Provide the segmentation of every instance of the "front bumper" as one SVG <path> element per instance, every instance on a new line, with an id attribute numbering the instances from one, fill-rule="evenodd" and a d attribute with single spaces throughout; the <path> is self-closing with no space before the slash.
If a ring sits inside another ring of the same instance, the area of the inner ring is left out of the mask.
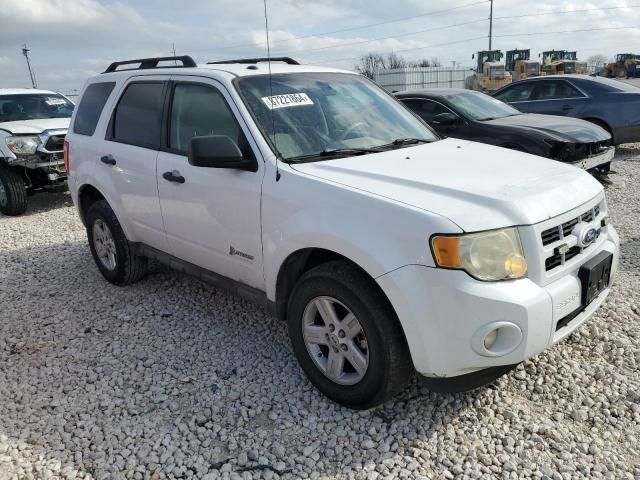
<path id="1" fill-rule="evenodd" d="M 519 363 L 541 352 L 560 341 L 576 329 L 590 317 L 606 298 L 610 289 L 605 289 L 582 311 L 565 324 L 567 316 L 576 312 L 581 296 L 581 285 L 578 275 L 579 266 L 603 250 L 614 254 L 610 286 L 617 272 L 619 243 L 617 232 L 609 225 L 606 240 L 599 244 L 599 248 L 582 257 L 580 264 L 561 277 L 542 286 L 529 279 L 500 282 L 482 282 L 475 280 L 462 271 L 448 270 L 415 265 L 409 265 L 379 277 L 377 281 L 392 303 L 404 329 L 416 370 L 426 377 L 452 377 L 487 368 Z M 502 328 L 505 333 L 505 343 L 490 351 L 483 348 L 484 335 L 494 328 Z"/>
<path id="2" fill-rule="evenodd" d="M 615 155 L 615 147 L 612 146 L 607 148 L 604 152 L 597 154 L 589 156 L 581 160 L 571 163 L 571 165 L 581 168 L 585 170 L 590 170 L 610 162 L 612 161 Z"/>

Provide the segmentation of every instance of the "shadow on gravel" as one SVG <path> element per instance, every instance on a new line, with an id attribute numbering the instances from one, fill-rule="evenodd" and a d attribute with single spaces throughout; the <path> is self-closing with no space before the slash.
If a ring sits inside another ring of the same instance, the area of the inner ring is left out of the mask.
<path id="1" fill-rule="evenodd" d="M 70 193 L 66 190 L 62 191 L 59 190 L 55 191 L 48 191 L 38 192 L 27 197 L 27 211 L 19 217 L 22 217 L 38 213 L 41 213 L 60 208 L 73 206 L 73 204 Z M 7 218 L 20 218 L 18 217 L 8 217 L 0 213 L 0 219 Z"/>
<path id="2" fill-rule="evenodd" d="M 284 478 L 298 478 L 313 469 L 327 476 L 374 467 L 391 470 L 395 461 L 403 461 L 413 468 L 436 460 L 427 443 L 455 442 L 454 430 L 447 427 L 453 420 L 474 435 L 479 421 L 494 414 L 487 408 L 479 408 L 495 394 L 492 386 L 469 394 L 443 395 L 425 392 L 414 382 L 397 400 L 371 411 L 357 412 L 342 408 L 320 395 L 303 376 L 291 351 L 285 325 L 237 298 L 195 280 L 153 265 L 149 276 L 136 285 L 120 288 L 109 284 L 98 274 L 84 242 L 0 252 L 0 303 L 3 312 L 0 327 L 0 470 L 13 478 L 23 474 L 18 465 L 39 466 L 60 475 L 75 471 L 101 478 L 120 478 L 121 473 L 137 471 L 147 478 L 197 478 L 226 471 L 250 471 L 257 475 L 280 472 Z"/>

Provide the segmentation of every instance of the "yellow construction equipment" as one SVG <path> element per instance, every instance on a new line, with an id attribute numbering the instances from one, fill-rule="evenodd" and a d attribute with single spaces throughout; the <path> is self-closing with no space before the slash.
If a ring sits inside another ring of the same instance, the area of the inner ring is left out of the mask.
<path id="1" fill-rule="evenodd" d="M 628 78 L 633 77 L 640 77 L 640 55 L 635 54 L 625 53 L 625 54 L 616 54 L 616 62 L 609 63 L 604 65 L 604 69 L 598 74 L 611 78 L 620 77 L 624 77 Z"/>
<path id="2" fill-rule="evenodd" d="M 551 51 L 546 51 L 542 53 L 542 70 L 545 74 L 550 75 L 577 74 L 587 73 L 587 66 L 585 62 L 581 62 L 577 60 L 577 52 L 573 51 L 557 50 L 553 50 Z"/>
<path id="3" fill-rule="evenodd" d="M 530 60 L 530 49 L 514 49 L 506 52 L 505 66 L 507 71 L 511 73 L 513 81 L 523 80 L 529 78 L 539 76 L 544 74 L 541 70 L 540 62 L 534 60 Z"/>
<path id="4" fill-rule="evenodd" d="M 472 58 L 477 58 L 477 65 L 474 73 L 465 79 L 465 88 L 486 92 L 494 91 L 512 82 L 511 72 L 505 71 L 505 65 L 500 61 L 504 55 L 500 50 L 490 50 L 486 51 L 480 51 L 473 55 Z"/>

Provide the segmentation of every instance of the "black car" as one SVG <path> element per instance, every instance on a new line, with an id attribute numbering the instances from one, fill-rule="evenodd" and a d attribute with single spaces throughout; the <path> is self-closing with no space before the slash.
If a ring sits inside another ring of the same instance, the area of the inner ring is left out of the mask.
<path id="1" fill-rule="evenodd" d="M 603 171 L 608 171 L 615 149 L 612 145 L 611 135 L 599 126 L 582 120 L 558 116 L 525 114 L 496 99 L 482 93 L 468 90 L 442 88 L 397 93 L 396 97 L 441 135 L 495 145 L 525 152 L 565 162 L 589 170 L 597 168 Z"/>
<path id="2" fill-rule="evenodd" d="M 618 80 L 582 75 L 556 75 L 531 78 L 510 84 L 493 93 L 493 97 L 508 103 L 524 113 L 536 113 L 567 116 L 586 120 L 600 125 L 612 134 L 614 145 L 640 141 L 640 88 Z"/>

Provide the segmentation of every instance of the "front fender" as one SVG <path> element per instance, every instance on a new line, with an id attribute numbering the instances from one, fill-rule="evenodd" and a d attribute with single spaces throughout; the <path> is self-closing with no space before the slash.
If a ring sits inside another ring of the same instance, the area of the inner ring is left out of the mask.
<path id="1" fill-rule="evenodd" d="M 264 179 L 275 178 L 264 182 L 262 215 L 265 285 L 268 298 L 274 301 L 278 274 L 286 259 L 298 250 L 309 248 L 320 248 L 340 254 L 357 264 L 374 279 L 397 268 L 411 264 L 434 266 L 432 255 L 428 243 L 430 236 L 434 233 L 452 233 L 461 232 L 460 228 L 444 217 L 405 204 L 306 175 L 296 171 L 285 165 L 280 168 L 281 178 L 276 183 L 275 176 L 267 172 Z"/>

